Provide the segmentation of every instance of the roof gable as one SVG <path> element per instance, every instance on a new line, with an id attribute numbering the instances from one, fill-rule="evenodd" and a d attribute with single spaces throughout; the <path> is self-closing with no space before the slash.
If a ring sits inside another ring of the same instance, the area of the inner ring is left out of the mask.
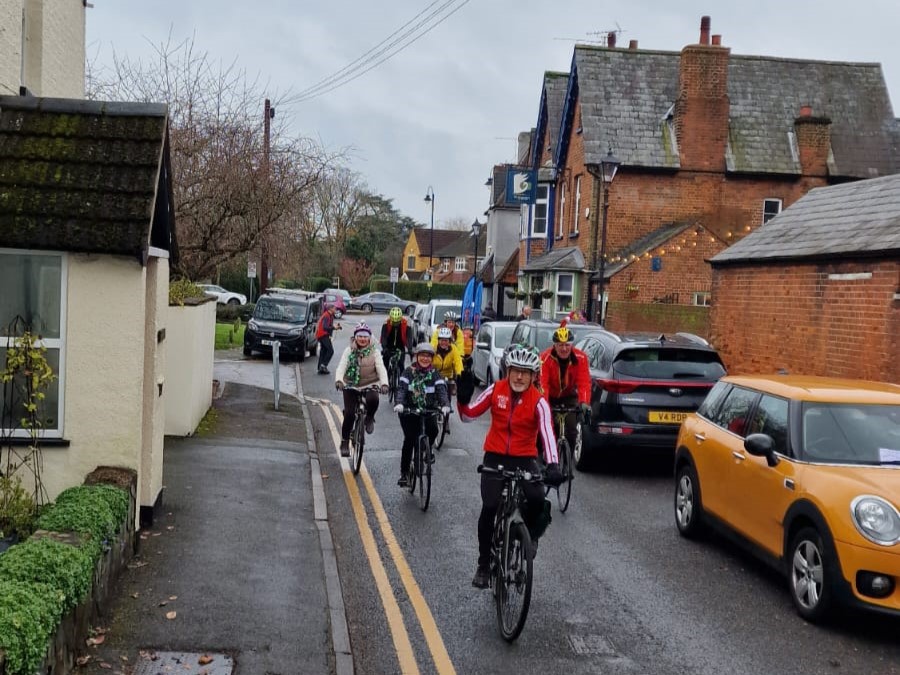
<path id="1" fill-rule="evenodd" d="M 437 253 L 460 237 L 467 236 L 467 232 L 437 228 L 423 227 L 416 227 L 413 231 L 419 251 L 419 256 L 429 256 L 433 231 L 434 253 L 429 257 L 439 257 Z"/>
<path id="2" fill-rule="evenodd" d="M 900 174 L 885 177 L 814 189 L 773 219 L 711 259 L 712 265 L 751 261 L 833 257 L 900 255 Z"/>
<path id="3" fill-rule="evenodd" d="M 563 72 L 545 71 L 538 120 L 533 144 L 531 162 L 532 166 L 539 165 L 545 152 L 549 152 L 551 157 L 555 157 L 560 132 L 562 115 L 568 86 L 569 73 Z M 546 133 L 548 147 L 543 146 L 543 140 Z"/>
<path id="4" fill-rule="evenodd" d="M 166 105 L 118 103 L 64 99 L 0 96 L 0 246 L 127 255 L 143 260 L 151 246 L 168 250 L 174 230 L 169 184 Z"/>

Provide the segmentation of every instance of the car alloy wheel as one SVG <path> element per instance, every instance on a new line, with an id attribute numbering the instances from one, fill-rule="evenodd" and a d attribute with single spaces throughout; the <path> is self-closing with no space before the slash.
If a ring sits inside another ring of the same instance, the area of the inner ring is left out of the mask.
<path id="1" fill-rule="evenodd" d="M 373 311 L 373 307 L 370 303 L 366 303 L 361 306 L 363 311 L 367 313 L 371 313 Z"/>
<path id="2" fill-rule="evenodd" d="M 683 463 L 677 468 L 674 501 L 675 520 L 677 528 L 680 534 L 687 538 L 695 538 L 702 528 L 702 507 L 700 499 L 699 482 L 694 468 L 689 463 Z"/>
<path id="3" fill-rule="evenodd" d="M 800 616 L 811 622 L 821 621 L 830 611 L 833 595 L 833 574 L 836 567 L 836 560 L 817 529 L 813 527 L 804 527 L 792 538 L 789 550 L 789 586 L 793 602 Z"/>

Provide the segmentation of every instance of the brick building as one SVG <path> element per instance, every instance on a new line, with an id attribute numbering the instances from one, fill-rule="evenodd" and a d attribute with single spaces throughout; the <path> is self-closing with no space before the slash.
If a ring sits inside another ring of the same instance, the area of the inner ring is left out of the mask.
<path id="1" fill-rule="evenodd" d="M 799 374 L 855 377 L 900 383 L 900 182 L 898 175 L 815 189 L 767 224 L 711 259 L 713 304 L 710 318 L 712 338 L 731 373 L 771 373 L 782 369 Z"/>
<path id="2" fill-rule="evenodd" d="M 554 144 L 546 76 L 531 162 L 545 176 L 546 192 L 527 215 L 519 266 L 541 267 L 540 257 L 559 247 L 581 249 L 585 268 L 568 280 L 572 270 L 543 269 L 543 279 L 520 276 L 520 288 L 527 291 L 535 284 L 555 291 L 561 285 L 585 306 L 596 308 L 599 261 L 603 233 L 601 163 L 611 151 L 622 162 L 608 190 L 607 236 L 604 277 L 608 302 L 607 325 L 615 329 L 632 327 L 705 332 L 713 276 L 707 260 L 754 230 L 815 187 L 900 172 L 900 124 L 893 113 L 880 65 L 732 55 L 718 35 L 710 36 L 708 17 L 703 17 L 699 42 L 676 52 L 641 50 L 633 40 L 628 48 L 617 48 L 612 34 L 606 47 L 576 45 Z M 544 239 L 536 241 L 543 216 L 547 223 Z M 558 316 L 559 296 L 548 300 Z"/>

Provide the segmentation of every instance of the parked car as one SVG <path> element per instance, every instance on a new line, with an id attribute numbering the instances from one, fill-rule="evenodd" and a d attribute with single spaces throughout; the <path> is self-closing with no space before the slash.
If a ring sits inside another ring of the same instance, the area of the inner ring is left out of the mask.
<path id="1" fill-rule="evenodd" d="M 516 322 L 492 321 L 482 325 L 477 335 L 472 356 L 472 368 L 475 379 L 486 386 L 501 378 L 500 371 L 500 364 L 505 352 L 505 347 L 509 344 L 514 331 L 517 326 Z"/>
<path id="2" fill-rule="evenodd" d="M 590 418 L 583 428 L 584 435 L 581 450 L 575 455 L 576 467 L 583 470 L 618 453 L 661 451 L 674 454 L 680 426 L 689 413 L 696 411 L 714 385 L 726 372 L 718 352 L 703 338 L 683 332 L 671 335 L 637 332 L 614 333 L 602 329 L 591 333 L 575 344 L 588 356 L 592 385 Z"/>
<path id="3" fill-rule="evenodd" d="M 422 333 L 420 338 L 424 341 L 429 341 L 433 332 L 439 325 L 443 323 L 446 312 L 451 311 L 461 314 L 462 304 L 461 300 L 449 299 L 432 299 L 426 306 L 422 316 L 421 329 Z"/>
<path id="4" fill-rule="evenodd" d="M 333 292 L 325 291 L 322 295 L 323 305 L 330 304 L 334 306 L 336 318 L 341 319 L 346 312 L 347 307 L 343 296 Z"/>
<path id="5" fill-rule="evenodd" d="M 201 288 L 206 295 L 214 296 L 217 300 L 217 304 L 242 305 L 247 304 L 247 297 L 242 294 L 229 291 L 218 285 L 212 284 L 195 284 Z"/>
<path id="6" fill-rule="evenodd" d="M 428 321 L 427 317 L 429 313 L 429 304 L 419 304 L 413 312 L 412 317 L 412 323 L 415 333 L 415 342 L 418 343 L 426 341 L 425 335 L 426 331 L 425 328 Z"/>
<path id="7" fill-rule="evenodd" d="M 370 313 L 374 311 L 385 312 L 389 311 L 392 307 L 399 306 L 403 310 L 405 314 L 410 314 L 415 306 L 415 302 L 402 299 L 395 295 L 390 293 L 380 292 L 372 292 L 355 297 L 351 299 L 350 309 L 359 309 L 365 312 Z"/>
<path id="8" fill-rule="evenodd" d="M 519 344 L 529 345 L 541 352 L 551 346 L 553 332 L 560 326 L 559 322 L 543 319 L 533 319 L 518 321 L 510 341 L 505 348 L 504 357 L 500 362 L 500 378 L 506 377 L 505 356 L 514 345 Z M 574 335 L 574 339 L 578 340 L 592 333 L 603 330 L 599 324 L 590 322 L 583 323 L 571 323 L 567 325 Z"/>
<path id="9" fill-rule="evenodd" d="M 698 411 L 683 422 L 677 443 L 674 511 L 676 528 L 684 537 L 695 537 L 707 524 L 726 531 L 785 574 L 793 603 L 801 617 L 814 622 L 824 619 L 839 605 L 871 609 L 883 614 L 900 615 L 900 385 L 857 380 L 787 375 L 724 377 L 712 390 Z"/>
<path id="10" fill-rule="evenodd" d="M 322 305 L 319 299 L 294 292 L 289 292 L 282 289 L 275 289 L 258 298 L 252 317 L 245 330 L 244 336 L 243 355 L 250 357 L 254 351 L 271 353 L 273 344 L 276 340 L 280 342 L 279 352 L 295 355 L 300 361 L 304 360 L 307 353 L 311 356 L 316 354 L 318 346 L 316 335 L 316 325 L 322 311 Z"/>
<path id="11" fill-rule="evenodd" d="M 349 308 L 351 303 L 351 294 L 346 289 L 332 288 L 328 288 L 324 290 L 324 294 L 331 294 L 340 296 L 345 307 L 345 308 Z"/>

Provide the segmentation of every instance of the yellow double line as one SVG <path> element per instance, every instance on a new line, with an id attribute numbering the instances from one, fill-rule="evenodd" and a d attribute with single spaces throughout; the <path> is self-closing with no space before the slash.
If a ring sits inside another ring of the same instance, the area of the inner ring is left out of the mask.
<path id="1" fill-rule="evenodd" d="M 369 526 L 368 519 L 360 491 L 347 458 L 340 458 L 343 475 L 365 552 L 368 559 L 385 612 L 401 671 L 405 675 L 416 675 L 420 672 L 400 608 L 390 583 L 373 531 Z M 438 675 L 455 675 L 455 670 L 434 619 L 393 532 L 388 517 L 366 467 L 363 463 L 359 473 L 392 560 L 418 620 L 437 671 Z M 320 404 L 330 430 L 336 453 L 341 440 L 335 421 L 341 413 L 339 409 L 332 401 L 307 399 Z"/>

